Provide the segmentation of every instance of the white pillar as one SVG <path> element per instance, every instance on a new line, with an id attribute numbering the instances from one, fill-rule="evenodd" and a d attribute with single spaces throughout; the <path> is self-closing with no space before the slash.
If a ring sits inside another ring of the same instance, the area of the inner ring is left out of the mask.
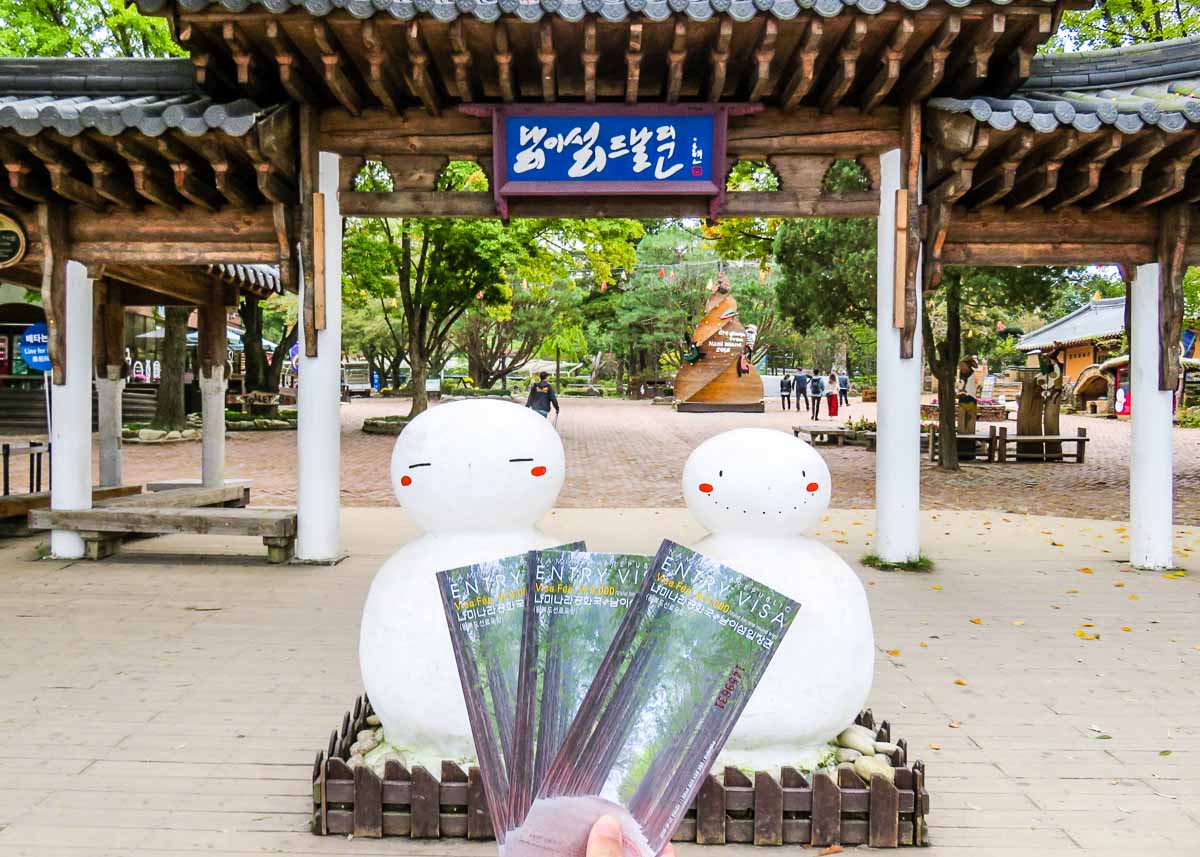
<path id="1" fill-rule="evenodd" d="M 1131 353 L 1130 357 L 1132 441 L 1130 475 L 1131 564 L 1138 568 L 1163 569 L 1173 567 L 1173 465 L 1172 460 L 1173 410 L 1172 391 L 1158 390 L 1159 344 L 1159 263 L 1137 266 L 1131 290 Z"/>
<path id="2" fill-rule="evenodd" d="M 307 358 L 303 323 L 300 328 L 300 358 L 298 380 L 297 473 L 297 510 L 298 514 L 297 557 L 303 561 L 331 561 L 340 557 L 340 422 L 342 227 L 338 198 L 338 155 L 320 152 L 318 190 L 323 195 L 324 215 L 324 264 L 325 329 L 318 332 L 318 357 Z M 310 289 L 314 284 L 304 281 L 301 289 Z"/>
<path id="3" fill-rule="evenodd" d="M 901 183 L 902 165 L 900 149 L 881 154 L 880 212 L 877 223 L 878 244 L 877 255 L 877 420 L 878 426 L 876 464 L 876 554 L 887 563 L 917 560 L 920 554 L 920 481 L 921 303 L 917 305 L 918 316 L 913 346 L 914 356 L 908 359 L 900 359 L 900 331 L 893 326 L 896 209 L 895 194 Z M 917 205 L 918 199 L 910 199 L 909 205 Z M 920 268 L 918 264 L 917 279 L 920 283 Z"/>
<path id="4" fill-rule="evenodd" d="M 225 484 L 225 395 L 227 387 L 224 365 L 213 366 L 211 377 L 205 377 L 201 370 L 199 381 L 201 393 L 202 419 L 202 484 L 206 487 L 218 487 Z"/>
<path id="5" fill-rule="evenodd" d="M 122 395 L 127 382 L 120 374 L 121 367 L 108 367 L 108 376 L 98 376 L 95 381 L 97 389 L 99 470 L 99 485 L 106 487 L 121 485 L 122 480 L 123 461 L 122 440 L 123 416 L 122 411 Z"/>
<path id="6" fill-rule="evenodd" d="M 92 402 L 91 396 L 93 327 L 91 282 L 83 265 L 69 260 L 65 267 L 65 311 L 66 351 L 64 366 L 66 383 L 51 386 L 52 424 L 50 436 L 52 447 L 51 508 L 55 510 L 78 510 L 90 508 L 92 499 L 91 446 Z M 52 530 L 50 541 L 51 555 L 60 558 L 80 558 L 84 556 L 84 544 L 79 532 Z"/>

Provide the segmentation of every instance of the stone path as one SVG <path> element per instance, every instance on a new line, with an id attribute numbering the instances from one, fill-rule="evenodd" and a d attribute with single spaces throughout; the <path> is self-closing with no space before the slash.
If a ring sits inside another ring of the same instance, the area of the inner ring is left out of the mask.
<path id="1" fill-rule="evenodd" d="M 781 411 L 777 400 L 770 400 L 765 414 L 680 414 L 667 407 L 625 400 L 566 399 L 558 427 L 567 450 L 568 478 L 558 504 L 565 507 L 681 507 L 679 481 L 684 461 L 695 446 L 714 433 L 741 426 L 763 426 L 789 431 L 792 425 L 811 422 L 803 413 Z M 942 472 L 922 458 L 922 506 L 928 509 L 1001 509 L 1009 512 L 1118 519 L 1128 518 L 1128 464 L 1130 452 L 1130 423 L 1121 421 L 1064 416 L 1062 432 L 1070 434 L 1083 425 L 1091 438 L 1087 464 L 1026 464 L 1005 466 L 965 463 L 959 473 Z M 358 399 L 342 408 L 342 496 L 348 506 L 395 505 L 388 475 L 392 438 L 362 434 L 360 427 L 366 416 L 408 413 L 407 401 Z M 294 505 L 296 447 L 293 432 L 235 432 L 228 435 L 227 474 L 254 480 L 253 502 L 258 505 Z M 875 455 L 861 448 L 820 447 L 833 475 L 834 508 L 867 508 L 873 506 Z M 198 476 L 200 467 L 199 443 L 125 446 L 127 482 Z M 1174 430 L 1176 523 L 1200 523 L 1200 430 Z M 874 406 L 853 400 L 849 414 L 874 419 Z M 845 422 L 845 408 L 835 424 Z"/>
<path id="2" fill-rule="evenodd" d="M 256 540 L 176 536 L 133 543 L 121 557 L 98 564 L 36 561 L 37 539 L 0 541 L 0 853 L 4 857 L 246 857 L 264 854 L 494 857 L 494 843 L 319 838 L 307 833 L 312 759 L 360 688 L 356 654 L 360 609 L 374 571 L 413 532 L 398 509 L 348 509 L 342 517 L 350 557 L 337 567 L 267 567 Z M 871 706 L 929 767 L 931 857 L 1129 857 L 1194 857 L 1200 853 L 1200 691 L 1195 680 L 1200 668 L 1200 528 L 1179 529 L 1185 578 L 1131 570 L 1102 551 L 1128 537 L 1119 523 L 984 513 L 924 512 L 923 543 L 938 565 L 930 574 L 896 574 L 859 568 L 872 608 L 878 650 Z M 683 509 L 564 510 L 550 514 L 543 525 L 565 540 L 583 536 L 594 549 L 650 551 L 662 536 L 689 542 L 700 534 Z M 852 563 L 871 549 L 872 515 L 842 510 L 821 523 L 818 536 Z M 762 850 L 681 848 L 679 857 L 760 857 Z"/>

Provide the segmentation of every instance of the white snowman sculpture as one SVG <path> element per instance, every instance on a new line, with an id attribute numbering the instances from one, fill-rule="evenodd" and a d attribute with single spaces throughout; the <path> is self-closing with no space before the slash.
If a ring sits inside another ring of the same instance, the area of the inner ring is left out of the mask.
<path id="1" fill-rule="evenodd" d="M 534 525 L 553 506 L 565 480 L 565 455 L 559 436 L 547 419 L 520 405 L 493 400 L 446 403 L 424 412 L 406 426 L 393 448 L 390 475 L 398 502 L 424 533 L 391 556 L 375 576 L 365 603 L 360 634 L 359 657 L 364 686 L 383 727 L 385 740 L 411 764 L 422 764 L 436 772 L 440 760 L 472 757 L 473 743 L 435 572 L 558 544 Z"/>
<path id="2" fill-rule="evenodd" d="M 711 533 L 692 547 L 800 602 L 800 609 L 721 755 L 722 763 L 757 769 L 782 765 L 814 766 L 839 732 L 852 723 L 866 701 L 873 678 L 875 641 L 865 591 L 855 572 L 830 548 L 802 534 L 824 515 L 831 497 L 830 473 L 823 459 L 805 442 L 776 430 L 744 428 L 718 434 L 695 449 L 684 466 L 683 493 L 689 511 Z"/>

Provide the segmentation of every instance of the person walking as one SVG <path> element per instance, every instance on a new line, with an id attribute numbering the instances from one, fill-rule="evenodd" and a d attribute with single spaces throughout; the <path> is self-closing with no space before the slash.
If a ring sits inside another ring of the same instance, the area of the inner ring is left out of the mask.
<path id="1" fill-rule="evenodd" d="M 550 408 L 553 407 L 557 415 L 561 410 L 553 387 L 548 381 L 549 373 L 544 371 L 539 373 L 539 380 L 533 383 L 527 398 L 526 407 L 530 408 L 544 417 L 549 417 Z"/>
<path id="2" fill-rule="evenodd" d="M 838 376 L 838 383 L 839 403 L 849 406 L 848 394 L 850 383 L 846 370 L 842 370 Z"/>
<path id="3" fill-rule="evenodd" d="M 837 374 L 831 371 L 828 377 L 825 389 L 825 394 L 828 401 L 828 416 L 833 417 L 838 416 L 839 406 L 839 380 Z"/>
<path id="4" fill-rule="evenodd" d="M 810 405 L 808 391 L 810 380 L 810 375 L 808 371 L 804 369 L 799 369 L 795 378 L 794 385 L 796 404 L 796 409 L 799 410 L 801 396 L 804 400 L 804 408 L 806 412 L 810 410 Z"/>
<path id="5" fill-rule="evenodd" d="M 809 382 L 809 397 L 811 401 L 812 413 L 813 420 L 819 420 L 819 416 L 821 401 L 825 393 L 826 384 L 824 378 L 815 368 Z"/>
<path id="6" fill-rule="evenodd" d="M 780 379 L 780 393 L 782 409 L 786 411 L 791 409 L 791 395 L 793 383 L 791 377 L 785 372 Z"/>

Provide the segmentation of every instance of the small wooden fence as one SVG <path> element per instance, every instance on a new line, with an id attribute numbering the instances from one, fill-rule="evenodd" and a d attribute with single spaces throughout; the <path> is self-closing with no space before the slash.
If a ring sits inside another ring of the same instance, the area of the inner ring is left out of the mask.
<path id="1" fill-rule="evenodd" d="M 875 847 L 927 845 L 925 817 L 930 809 L 923 762 L 908 763 L 906 741 L 899 739 L 891 761 L 896 767 L 894 785 L 877 774 L 869 785 L 848 769 L 805 775 L 790 767 L 782 768 L 778 777 L 759 770 L 752 778 L 735 768 L 726 768 L 721 776 L 710 774 L 672 839 L 701 844 L 807 845 L 820 846 L 865 844 Z M 493 839 L 494 833 L 477 767 L 465 771 L 454 762 L 442 761 L 439 779 L 421 765 L 410 771 L 398 761 L 388 761 L 382 779 L 366 766 L 350 767 L 347 763 L 350 746 L 372 712 L 366 697 L 360 697 L 330 737 L 327 748 L 317 754 L 313 770 L 313 833 L 373 838 L 384 837 Z M 878 740 L 892 742 L 890 726 L 885 720 L 877 728 Z M 858 716 L 857 723 L 876 730 L 873 714 L 868 710 Z"/>

